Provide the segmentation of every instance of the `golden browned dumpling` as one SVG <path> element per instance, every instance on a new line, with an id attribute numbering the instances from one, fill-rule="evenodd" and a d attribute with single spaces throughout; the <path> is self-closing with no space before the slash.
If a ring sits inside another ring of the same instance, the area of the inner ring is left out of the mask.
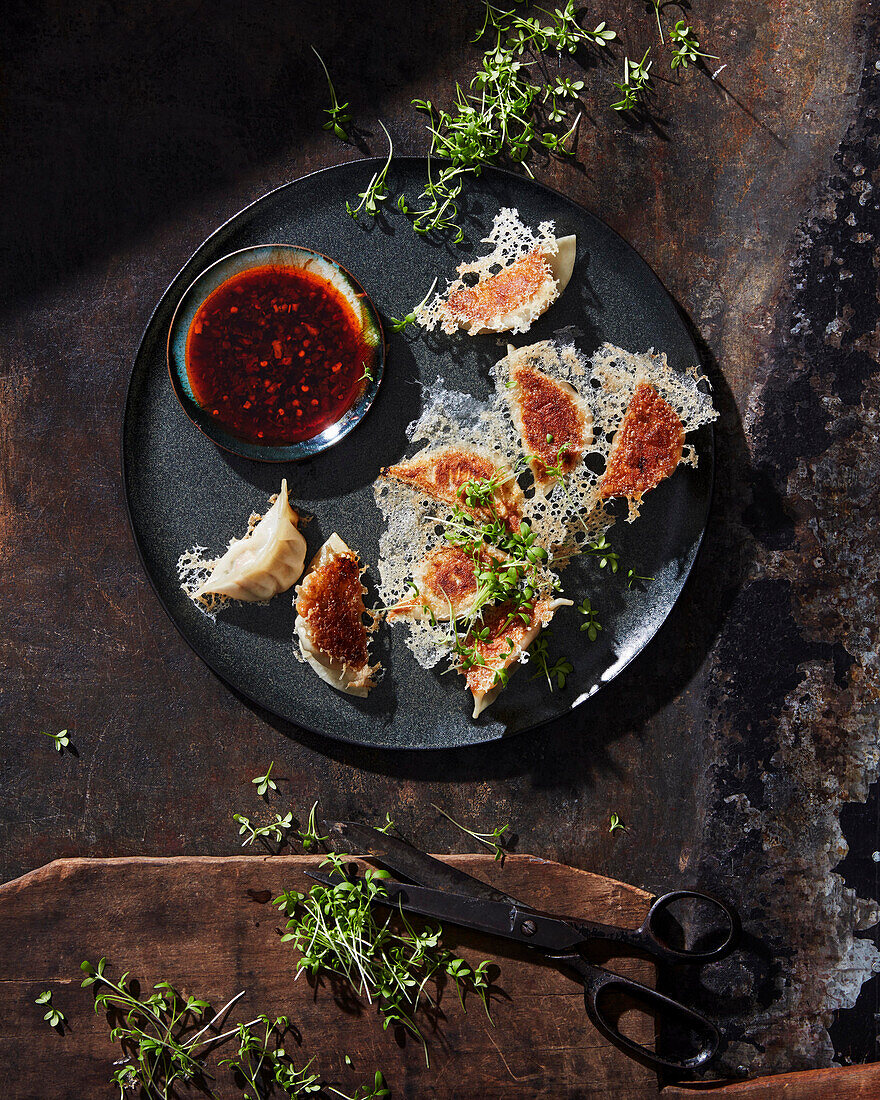
<path id="1" fill-rule="evenodd" d="M 536 601 L 528 622 L 524 623 L 519 615 L 511 616 L 509 607 L 501 605 L 484 614 L 480 631 L 489 626 L 488 638 L 473 637 L 468 642 L 474 646 L 480 662 L 471 665 L 465 673 L 467 686 L 474 699 L 473 718 L 477 717 L 494 702 L 504 685 L 498 674 L 510 668 L 519 660 L 544 627 L 548 625 L 559 607 L 573 605 L 571 600 L 542 598 Z"/>
<path id="2" fill-rule="evenodd" d="M 494 245 L 493 252 L 457 267 L 457 277 L 444 292 L 419 305 L 415 311 L 418 322 L 431 331 L 439 324 L 443 331 L 452 334 L 459 328 L 471 335 L 506 332 L 523 333 L 542 315 L 564 290 L 570 280 L 576 256 L 576 240 L 574 236 L 555 237 L 552 221 L 542 222 L 535 231 L 520 221 L 516 209 L 502 208 L 495 217 L 492 230 L 483 243 Z"/>
<path id="3" fill-rule="evenodd" d="M 612 443 L 606 470 L 599 483 L 599 494 L 603 497 L 623 496 L 637 500 L 673 473 L 682 457 L 685 434 L 684 427 L 677 413 L 657 392 L 650 384 L 642 382 L 637 385 Z"/>
<path id="4" fill-rule="evenodd" d="M 593 438 L 593 418 L 588 406 L 568 382 L 554 378 L 526 363 L 513 363 L 510 369 L 510 386 L 508 397 L 512 413 L 537 484 L 544 490 L 553 483 L 554 477 L 547 469 L 558 469 L 562 475 L 570 473 L 581 461 Z"/>
<path id="5" fill-rule="evenodd" d="M 312 561 L 305 577 L 297 588 L 295 629 L 303 657 L 321 679 L 335 689 L 364 698 L 375 684 L 375 674 L 380 666 L 369 664 L 369 631 L 364 622 L 365 610 L 359 558 L 335 532 L 325 543 Z"/>
<path id="6" fill-rule="evenodd" d="M 385 474 L 433 498 L 449 504 L 462 506 L 478 519 L 491 523 L 495 514 L 512 532 L 519 528 L 524 509 L 524 497 L 511 468 L 499 462 L 489 454 L 467 447 L 447 447 L 435 451 L 423 452 L 411 459 L 387 468 Z M 491 480 L 495 486 L 490 503 L 473 506 L 468 505 L 465 499 L 465 490 L 468 482 Z"/>

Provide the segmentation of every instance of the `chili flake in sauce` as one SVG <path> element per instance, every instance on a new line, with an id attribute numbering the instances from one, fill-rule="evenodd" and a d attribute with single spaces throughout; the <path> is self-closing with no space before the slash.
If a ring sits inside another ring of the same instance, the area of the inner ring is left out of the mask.
<path id="1" fill-rule="evenodd" d="M 254 444 L 289 444 L 311 439 L 338 421 L 357 399 L 364 385 L 365 363 L 372 363 L 373 350 L 365 346 L 359 323 L 349 303 L 329 281 L 304 269 L 268 266 L 249 269 L 227 280 L 206 299 L 192 320 L 186 343 L 187 374 L 196 401 L 230 433 Z"/>

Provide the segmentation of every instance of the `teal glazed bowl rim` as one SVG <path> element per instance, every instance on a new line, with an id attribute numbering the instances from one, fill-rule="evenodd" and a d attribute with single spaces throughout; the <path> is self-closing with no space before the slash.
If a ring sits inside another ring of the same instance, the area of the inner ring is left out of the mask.
<path id="1" fill-rule="evenodd" d="M 268 462 L 290 461 L 311 457 L 333 446 L 347 436 L 361 421 L 375 400 L 384 372 L 386 349 L 384 334 L 378 312 L 360 282 L 336 261 L 322 253 L 302 246 L 287 244 L 269 244 L 250 247 L 233 252 L 216 261 L 199 274 L 184 292 L 174 312 L 169 329 L 167 349 L 167 364 L 173 390 L 185 414 L 198 429 L 220 448 L 246 458 Z M 374 348 L 372 365 L 357 398 L 337 422 L 309 439 L 287 444 L 256 444 L 230 433 L 210 415 L 195 398 L 189 380 L 186 361 L 187 337 L 194 317 L 206 299 L 228 280 L 253 268 L 270 265 L 291 268 L 313 267 L 324 268 L 328 277 L 343 292 L 355 311 L 359 309 L 362 332 Z"/>

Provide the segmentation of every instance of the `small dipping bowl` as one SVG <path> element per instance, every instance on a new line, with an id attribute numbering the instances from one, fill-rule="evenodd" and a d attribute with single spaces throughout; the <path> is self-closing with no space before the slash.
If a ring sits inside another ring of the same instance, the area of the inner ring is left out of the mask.
<path id="1" fill-rule="evenodd" d="M 172 387 L 187 417 L 215 444 L 238 455 L 262 461 L 289 461 L 313 456 L 340 441 L 357 426 L 374 401 L 384 372 L 385 344 L 378 313 L 361 285 L 342 266 L 323 254 L 298 246 L 279 244 L 246 248 L 222 258 L 201 273 L 184 293 L 173 316 L 168 337 L 167 360 Z"/>

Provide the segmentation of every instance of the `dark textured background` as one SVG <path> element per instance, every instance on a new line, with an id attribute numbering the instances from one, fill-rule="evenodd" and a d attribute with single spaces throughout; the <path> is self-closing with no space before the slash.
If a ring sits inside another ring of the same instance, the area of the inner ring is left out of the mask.
<path id="1" fill-rule="evenodd" d="M 642 253 L 680 303 L 704 346 L 721 406 L 716 494 L 703 553 L 679 605 L 645 654 L 591 704 L 533 736 L 434 756 L 351 750 L 269 724 L 237 700 L 189 651 L 163 614 L 142 573 L 126 525 L 119 469 L 119 423 L 131 359 L 156 300 L 189 255 L 216 225 L 266 190 L 313 169 L 362 154 L 319 130 L 326 91 L 306 42 L 316 43 L 354 109 L 363 151 L 382 152 L 381 117 L 402 153 L 426 150 L 423 120 L 408 107 L 414 94 L 444 102 L 473 66 L 477 5 L 151 3 L 36 2 L 8 6 L 0 50 L 0 149 L 2 324 L 0 363 L 0 566 L 3 730 L 1 868 L 7 878 L 60 856 L 235 852 L 232 812 L 260 813 L 249 780 L 274 759 L 285 799 L 299 813 L 318 796 L 325 813 L 379 821 L 388 809 L 411 839 L 440 850 L 474 847 L 430 808 L 432 800 L 476 825 L 510 821 L 520 848 L 649 887 L 700 882 L 739 903 L 753 939 L 739 963 L 705 975 L 704 1001 L 728 1015 L 735 1040 L 727 1061 L 753 1071 L 828 1064 L 834 1052 L 857 1061 L 875 1057 L 876 981 L 862 986 L 877 958 L 870 932 L 878 889 L 877 735 L 878 363 L 878 39 L 868 6 L 855 0 L 695 2 L 688 17 L 723 70 L 662 77 L 650 119 L 634 123 L 606 109 L 614 64 L 589 67 L 576 164 L 539 163 L 537 174 L 605 219 Z M 602 9 L 632 55 L 652 42 L 652 14 L 622 0 Z M 70 729 L 78 754 L 58 757 L 40 730 Z M 629 828 L 609 836 L 612 810 Z"/>

